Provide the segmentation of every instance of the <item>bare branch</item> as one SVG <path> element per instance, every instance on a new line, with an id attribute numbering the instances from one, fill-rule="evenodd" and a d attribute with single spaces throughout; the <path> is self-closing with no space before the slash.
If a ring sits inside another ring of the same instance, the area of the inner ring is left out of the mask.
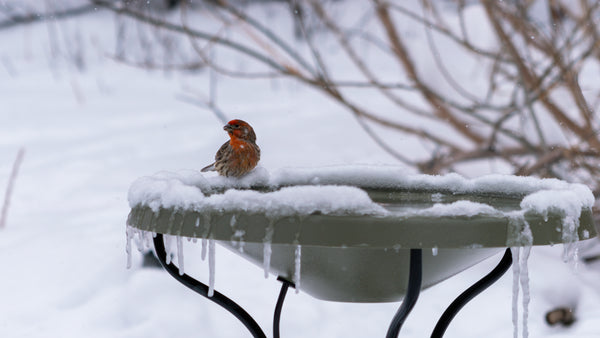
<path id="1" fill-rule="evenodd" d="M 498 53 L 493 51 L 486 51 L 479 47 L 473 45 L 465 39 L 460 38 L 455 34 L 446 28 L 442 27 L 435 22 L 430 21 L 407 9 L 401 6 L 396 3 L 391 2 L 387 2 L 387 5 L 392 9 L 399 12 L 416 21 L 424 26 L 437 31 L 451 39 L 458 44 L 477 55 L 481 55 L 489 58 L 493 60 L 498 60 L 502 62 L 511 62 L 503 57 L 498 58 Z"/>
<path id="2" fill-rule="evenodd" d="M 449 122 L 451 126 L 473 142 L 477 144 L 481 143 L 483 139 L 480 135 L 469 128 L 468 124 L 458 119 L 445 105 L 445 103 L 440 101 L 431 88 L 424 84 L 419 77 L 413 62 L 404 44 L 397 33 L 394 23 L 390 16 L 388 9 L 388 5 L 380 0 L 375 0 L 376 7 L 378 15 L 395 53 L 402 64 L 409 77 L 416 85 L 439 117 Z"/>
<path id="3" fill-rule="evenodd" d="M 138 11 L 125 7 L 119 7 L 110 1 L 104 0 L 90 0 L 95 4 L 119 14 L 125 15 L 146 23 L 171 31 L 187 34 L 196 38 L 214 42 L 220 45 L 228 47 L 252 58 L 268 66 L 274 70 L 286 74 L 291 74 L 292 70 L 284 67 L 277 63 L 267 56 L 241 44 L 228 39 L 217 37 L 211 34 L 189 28 L 187 29 L 178 25 L 146 15 Z"/>
<path id="4" fill-rule="evenodd" d="M 256 29 L 267 37 L 271 41 L 273 42 L 282 49 L 293 59 L 314 77 L 317 74 L 315 70 L 303 57 L 276 34 L 258 21 L 249 16 L 243 12 L 238 10 L 235 6 L 230 5 L 227 1 L 216 1 L 217 6 L 221 7 L 252 27 Z"/>
<path id="5" fill-rule="evenodd" d="M 367 79 L 371 86 L 377 88 L 384 96 L 397 105 L 421 116 L 432 117 L 430 113 L 424 111 L 402 100 L 391 92 L 384 86 L 379 81 L 374 74 L 360 58 L 357 54 L 344 34 L 341 30 L 326 13 L 325 11 L 318 1 L 311 0 L 311 4 L 318 16 L 333 33 L 347 54 L 355 65 Z"/>
<path id="6" fill-rule="evenodd" d="M 497 17 L 499 10 L 494 2 L 483 1 L 483 5 L 492 24 L 503 45 L 511 56 L 523 78 L 524 84 L 531 90 L 537 87 L 536 84 L 541 83 L 531 68 L 527 67 L 513 42 L 505 31 Z M 595 137 L 595 133 L 588 128 L 580 126 L 566 115 L 550 98 L 547 93 L 541 93 L 539 98 L 546 108 L 554 117 L 557 121 L 564 124 L 567 128 L 587 141 L 597 150 L 600 150 L 600 141 Z"/>

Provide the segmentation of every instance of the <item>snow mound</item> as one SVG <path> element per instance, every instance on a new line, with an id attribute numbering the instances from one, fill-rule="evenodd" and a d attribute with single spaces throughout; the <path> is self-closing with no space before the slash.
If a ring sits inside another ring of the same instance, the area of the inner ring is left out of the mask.
<path id="1" fill-rule="evenodd" d="M 437 203 L 431 207 L 416 211 L 415 214 L 420 216 L 437 217 L 448 217 L 461 216 L 472 217 L 478 215 L 490 215 L 501 216 L 503 213 L 491 206 L 487 204 L 463 200 L 462 200 L 447 204 Z"/>
<path id="2" fill-rule="evenodd" d="M 163 173 L 150 177 L 144 177 L 139 179 L 130 187 L 128 199 L 131 207 L 138 205 L 146 205 L 156 212 L 160 207 L 200 211 L 216 210 L 220 212 L 239 211 L 264 214 L 270 217 L 278 217 L 294 215 L 306 215 L 315 213 L 332 214 L 384 215 L 388 212 L 379 205 L 373 202 L 365 191 L 359 188 L 350 186 L 318 185 L 309 185 L 284 187 L 278 190 L 262 192 L 253 190 L 228 189 L 221 193 L 207 194 L 215 188 L 231 187 L 240 188 L 249 188 L 257 183 L 264 183 L 262 173 L 239 180 L 220 177 L 205 177 L 201 174 L 181 175 L 169 173 Z"/>
<path id="3" fill-rule="evenodd" d="M 156 211 L 160 208 L 188 209 L 198 211 L 215 210 L 223 212 L 240 211 L 265 214 L 272 217 L 315 213 L 334 214 L 385 215 L 390 212 L 373 202 L 362 188 L 429 191 L 456 194 L 482 194 L 509 195 L 522 197 L 520 214 L 533 212 L 546 217 L 549 211 L 559 212 L 570 223 L 577 227 L 577 221 L 583 209 L 591 209 L 594 203 L 594 196 L 588 187 L 554 179 L 543 179 L 505 175 L 488 175 L 472 179 L 465 178 L 457 174 L 435 175 L 406 175 L 402 167 L 384 166 L 350 165 L 313 168 L 284 168 L 269 172 L 262 166 L 240 179 L 223 177 L 215 174 L 189 170 L 177 173 L 163 172 L 136 180 L 130 188 L 128 197 L 130 206 L 145 205 Z M 412 212 L 426 216 L 472 216 L 480 214 L 503 216 L 502 212 L 487 204 L 468 201 L 458 201 L 450 204 L 436 203 L 432 207 Z"/>

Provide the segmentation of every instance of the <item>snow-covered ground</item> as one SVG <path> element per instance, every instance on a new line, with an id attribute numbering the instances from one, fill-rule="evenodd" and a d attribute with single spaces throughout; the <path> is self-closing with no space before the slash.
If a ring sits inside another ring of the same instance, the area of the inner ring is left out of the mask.
<path id="1" fill-rule="evenodd" d="M 198 169 L 211 162 L 215 152 L 226 138 L 221 122 L 210 112 L 181 101 L 176 96 L 193 88 L 206 88 L 206 72 L 186 75 L 143 71 L 111 61 L 104 52 L 112 49 L 114 36 L 113 15 L 101 14 L 66 22 L 66 28 L 79 31 L 88 46 L 85 71 L 75 71 L 60 52 L 54 57 L 48 38 L 48 26 L 41 24 L 0 31 L 0 191 L 4 191 L 17 150 L 23 146 L 26 151 L 13 194 L 6 227 L 0 230 L 0 337 L 245 337 L 248 332 L 230 314 L 186 289 L 163 271 L 141 267 L 141 254 L 135 252 L 132 269 L 126 270 L 125 223 L 129 209 L 126 193 L 134 179 L 163 170 Z M 371 140 L 347 111 L 300 85 L 279 80 L 257 82 L 220 79 L 219 100 L 227 113 L 252 123 L 262 150 L 261 166 L 270 170 L 282 167 L 315 166 L 338 164 L 398 164 Z M 531 301 L 529 308 L 530 337 L 597 337 L 600 333 L 600 267 L 561 263 L 562 246 L 533 248 L 529 262 Z M 284 305 L 281 330 L 284 337 L 383 337 L 399 304 L 350 304 L 319 301 L 305 294 L 291 292 Z M 218 246 L 216 257 L 216 288 L 237 301 L 269 332 L 279 284 L 272 276 L 265 280 L 261 269 Z M 511 306 L 512 278 L 510 273 L 464 308 L 449 327 L 446 337 L 510 337 L 513 333 Z M 496 256 L 422 293 L 400 334 L 406 337 L 428 337 L 436 321 L 454 297 L 495 266 L 500 257 Z M 575 306 L 577 322 L 570 328 L 550 327 L 544 321 L 545 312 L 557 306 Z M 200 259 L 198 247 L 186 242 L 186 272 L 202 280 L 208 280 L 208 265 Z"/>

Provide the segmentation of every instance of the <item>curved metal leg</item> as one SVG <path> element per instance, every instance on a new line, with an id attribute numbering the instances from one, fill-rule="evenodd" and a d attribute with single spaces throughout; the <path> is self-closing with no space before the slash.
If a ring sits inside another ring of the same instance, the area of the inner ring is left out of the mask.
<path id="1" fill-rule="evenodd" d="M 274 314 L 273 327 L 273 334 L 274 338 L 280 338 L 280 321 L 281 313 L 286 294 L 289 287 L 295 287 L 294 283 L 290 282 L 279 276 L 277 280 L 282 282 L 282 286 L 276 305 Z"/>
<path id="2" fill-rule="evenodd" d="M 451 321 L 462 308 L 465 305 L 472 299 L 478 295 L 499 279 L 508 269 L 512 263 L 512 256 L 510 248 L 507 248 L 503 257 L 500 262 L 491 272 L 474 284 L 455 299 L 440 318 L 431 335 L 432 338 L 442 337 Z"/>
<path id="3" fill-rule="evenodd" d="M 388 329 L 386 338 L 397 338 L 402 325 L 414 306 L 419 296 L 421 287 L 422 275 L 422 249 L 411 249 L 410 254 L 409 283 L 408 283 L 407 292 L 401 306 L 395 315 Z"/>
<path id="4" fill-rule="evenodd" d="M 254 338 L 266 338 L 266 336 L 260 327 L 256 322 L 246 311 L 233 301 L 224 295 L 216 291 L 212 297 L 208 297 L 208 286 L 186 274 L 180 275 L 178 267 L 171 263 L 167 264 L 166 261 L 167 254 L 165 248 L 162 234 L 157 234 L 153 241 L 159 261 L 163 267 L 170 275 L 190 289 L 216 303 L 234 315 L 237 319 L 241 321 L 244 325 L 251 333 Z"/>

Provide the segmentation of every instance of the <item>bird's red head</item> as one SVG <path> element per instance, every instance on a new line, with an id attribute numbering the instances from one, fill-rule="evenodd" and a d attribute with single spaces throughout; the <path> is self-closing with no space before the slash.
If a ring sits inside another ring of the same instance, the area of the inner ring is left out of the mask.
<path id="1" fill-rule="evenodd" d="M 246 122 L 238 119 L 235 119 L 228 122 L 229 123 L 222 128 L 227 131 L 230 137 L 235 137 L 244 140 L 252 142 L 256 142 L 256 136 L 254 132 L 252 127 Z"/>

